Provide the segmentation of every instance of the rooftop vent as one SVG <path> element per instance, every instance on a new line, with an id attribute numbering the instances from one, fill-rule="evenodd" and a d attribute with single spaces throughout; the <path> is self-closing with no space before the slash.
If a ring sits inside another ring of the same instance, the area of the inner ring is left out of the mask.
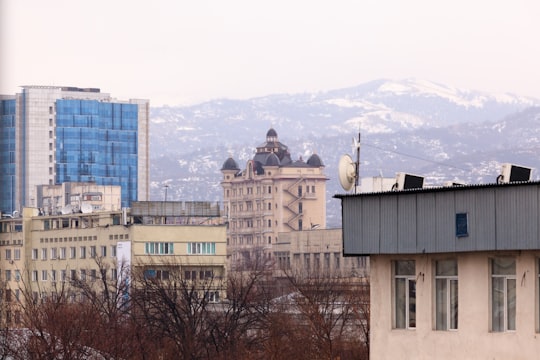
<path id="1" fill-rule="evenodd" d="M 444 181 L 444 186 L 447 187 L 459 186 L 463 186 L 467 184 L 457 181 L 446 181 L 445 183 Z"/>

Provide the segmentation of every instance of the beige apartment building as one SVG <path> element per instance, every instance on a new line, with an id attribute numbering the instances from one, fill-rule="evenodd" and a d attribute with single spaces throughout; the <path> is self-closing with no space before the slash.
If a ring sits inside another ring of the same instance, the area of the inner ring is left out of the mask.
<path id="1" fill-rule="evenodd" d="M 305 161 L 301 158 L 297 160 L 292 160 L 288 147 L 279 141 L 277 133 L 272 127 L 266 134 L 266 141 L 256 147 L 256 152 L 253 158 L 247 161 L 245 169 L 241 170 L 235 160 L 230 156 L 221 167 L 224 205 L 228 223 L 227 242 L 227 255 L 231 269 L 247 266 L 261 256 L 270 257 L 272 252 L 272 246 L 278 242 L 278 233 L 307 230 L 326 227 L 326 177 L 322 160 L 317 154 L 313 154 Z"/>
<path id="2" fill-rule="evenodd" d="M 273 258 L 276 263 L 275 277 L 278 278 L 288 275 L 313 276 L 329 276 L 343 278 L 348 278 L 365 277 L 369 276 L 369 259 L 365 256 L 343 257 L 342 229 L 317 229 L 313 230 L 279 233 L 278 240 L 273 246 Z"/>
<path id="3" fill-rule="evenodd" d="M 494 184 L 425 188 L 351 195 L 336 195 L 342 200 L 343 218 L 344 252 L 347 256 L 370 256 L 371 303 L 370 359 L 537 359 L 540 349 L 540 182 L 520 181 Z"/>
<path id="4" fill-rule="evenodd" d="M 165 280 L 174 273 L 180 279 L 192 282 L 197 286 L 204 281 L 201 291 L 212 292 L 199 294 L 210 298 L 210 302 L 225 298 L 226 226 L 205 221 L 210 217 L 219 217 L 219 207 L 202 203 L 172 202 L 165 204 L 161 202 L 134 202 L 132 208 L 121 211 L 102 211 L 86 213 L 72 213 L 52 215 L 41 215 L 38 208 L 25 208 L 21 216 L 14 218 L 4 218 L 0 220 L 0 274 L 2 295 L 0 299 L 0 320 L 14 326 L 20 322 L 20 303 L 26 300 L 23 295 L 31 296 L 35 300 L 44 300 L 54 295 L 59 286 L 69 286 L 70 280 L 97 281 L 103 269 L 107 280 L 113 283 L 123 278 L 125 268 L 132 273 L 139 270 L 144 271 L 144 276 L 158 277 Z M 72 290 L 73 302 L 81 295 Z M 204 219 L 194 224 L 187 224 L 194 218 Z M 212 279 L 213 288 L 208 287 L 208 279 Z"/>

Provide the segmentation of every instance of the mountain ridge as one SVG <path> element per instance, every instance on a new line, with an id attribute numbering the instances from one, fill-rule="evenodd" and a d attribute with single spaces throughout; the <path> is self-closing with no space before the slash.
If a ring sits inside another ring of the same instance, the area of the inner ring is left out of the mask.
<path id="1" fill-rule="evenodd" d="M 314 93 L 290 94 L 277 94 L 245 100 L 218 99 L 196 105 L 172 107 L 151 107 L 150 142 L 151 200 L 163 198 L 163 185 L 168 184 L 169 199 L 221 201 L 220 167 L 231 154 L 243 169 L 247 160 L 252 157 L 256 146 L 264 140 L 264 135 L 271 126 L 277 131 L 280 141 L 289 146 L 293 160 L 315 152 L 323 159 L 327 176 L 328 226 L 340 226 L 339 202 L 331 197 L 337 193 L 343 193 L 337 181 L 337 163 L 342 153 L 351 153 L 351 139 L 361 133 L 361 176 L 378 176 L 382 171 L 385 177 L 393 177 L 398 170 L 426 176 L 427 183 L 460 178 L 467 182 L 489 181 L 496 177 L 500 163 L 517 161 L 522 164 L 540 168 L 540 162 L 533 157 L 540 138 L 540 100 L 508 94 L 504 96 L 475 91 L 457 89 L 423 80 L 408 79 L 400 81 L 380 79 L 353 87 Z"/>

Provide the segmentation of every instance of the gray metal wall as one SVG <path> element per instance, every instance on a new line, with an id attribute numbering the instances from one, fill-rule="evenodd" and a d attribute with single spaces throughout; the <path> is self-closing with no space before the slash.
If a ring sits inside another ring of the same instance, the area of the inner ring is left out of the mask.
<path id="1" fill-rule="evenodd" d="M 336 195 L 342 202 L 342 210 L 344 255 L 428 253 L 503 250 L 540 249 L 539 208 L 540 186 L 538 182 L 482 186 L 469 186 L 371 194 L 345 195 Z M 456 213 L 466 213 L 468 220 L 468 236 L 456 237 Z"/>

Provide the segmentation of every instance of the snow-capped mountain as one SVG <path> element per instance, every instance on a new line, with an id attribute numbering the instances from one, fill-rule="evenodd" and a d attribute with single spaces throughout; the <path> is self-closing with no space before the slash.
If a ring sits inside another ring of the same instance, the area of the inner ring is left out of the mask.
<path id="1" fill-rule="evenodd" d="M 244 100 L 232 100 L 222 99 L 185 107 L 151 107 L 150 145 L 151 157 L 151 200 L 162 199 L 164 194 L 163 184 L 168 184 L 168 200 L 221 200 L 220 168 L 229 155 L 233 156 L 242 168 L 252 156 L 256 146 L 263 142 L 267 130 L 272 127 L 277 131 L 280 141 L 289 146 L 293 159 L 306 158 L 315 151 L 326 165 L 328 200 L 328 227 L 340 226 L 340 202 L 331 196 L 343 192 L 337 181 L 337 164 L 342 153 L 351 153 L 352 138 L 361 133 L 361 177 L 378 176 L 392 177 L 400 171 L 426 176 L 426 182 L 436 184 L 448 180 L 458 180 L 470 183 L 492 182 L 498 174 L 501 162 L 512 162 L 540 169 L 540 160 L 536 159 L 540 128 L 540 100 L 508 94 L 494 94 L 452 88 L 426 81 L 409 79 L 401 81 L 379 80 L 349 88 L 317 93 L 282 94 Z"/>

